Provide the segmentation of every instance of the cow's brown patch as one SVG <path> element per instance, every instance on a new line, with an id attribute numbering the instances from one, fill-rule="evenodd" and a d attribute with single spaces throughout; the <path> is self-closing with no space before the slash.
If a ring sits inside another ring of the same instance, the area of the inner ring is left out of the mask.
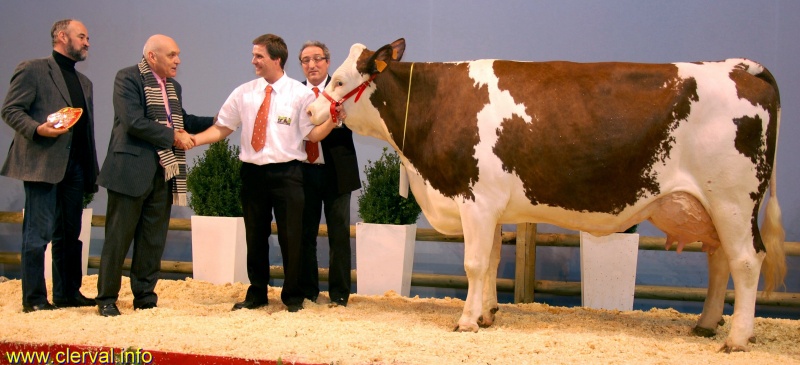
<path id="1" fill-rule="evenodd" d="M 467 64 L 431 64 L 419 63 L 414 65 L 408 111 L 407 126 L 404 125 L 411 63 L 391 63 L 389 68 L 376 78 L 377 91 L 371 95 L 371 102 L 386 123 L 392 139 L 401 148 L 403 153 L 418 170 L 431 186 L 448 198 L 476 199 L 470 187 L 479 179 L 477 161 L 474 157 L 475 147 L 479 141 L 477 122 L 477 114 L 488 102 L 488 91 L 486 86 L 476 86 L 469 77 Z"/>
<path id="2" fill-rule="evenodd" d="M 517 103 L 523 103 L 533 122 L 527 123 L 518 115 L 504 121 L 494 151 L 502 161 L 504 170 L 517 174 L 523 182 L 526 195 L 533 204 L 545 204 L 577 211 L 618 213 L 648 194 L 655 195 L 660 192 L 654 167 L 666 160 L 675 141 L 671 133 L 689 114 L 691 101 L 698 101 L 695 79 L 679 79 L 675 65 L 626 64 L 614 63 L 580 64 L 565 62 L 524 63 L 497 60 L 494 65 L 500 89 L 508 91 Z"/>

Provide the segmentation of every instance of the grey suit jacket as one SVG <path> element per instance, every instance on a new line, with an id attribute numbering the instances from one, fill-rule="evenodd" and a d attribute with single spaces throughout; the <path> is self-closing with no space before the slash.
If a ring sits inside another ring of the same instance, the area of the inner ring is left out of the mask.
<path id="1" fill-rule="evenodd" d="M 174 140 L 174 130 L 146 117 L 146 101 L 144 93 L 144 83 L 137 65 L 119 70 L 115 79 L 113 99 L 114 113 L 114 122 L 107 154 L 97 183 L 111 191 L 135 197 L 142 196 L 148 189 L 160 163 L 157 153 L 159 149 L 172 147 Z M 183 114 L 184 128 L 188 133 L 198 133 L 213 125 L 213 117 L 199 117 L 187 114 L 185 110 L 180 110 Z M 177 96 L 181 98 L 182 88 L 176 80 L 169 79 L 174 85 Z"/>
<path id="2" fill-rule="evenodd" d="M 69 158 L 69 152 L 74 132 L 71 131 L 55 138 L 42 137 L 35 133 L 37 127 L 46 121 L 48 115 L 72 104 L 69 92 L 60 69 L 54 58 L 50 57 L 25 61 L 18 65 L 12 77 L 2 110 L 2 116 L 5 122 L 15 130 L 15 135 L 0 174 L 20 180 L 53 183 L 59 183 L 64 177 Z M 85 172 L 87 191 L 96 191 L 95 181 L 98 171 L 94 133 L 93 110 L 93 91 L 92 82 L 84 75 L 77 71 L 87 107 L 89 148 L 93 170 Z"/>

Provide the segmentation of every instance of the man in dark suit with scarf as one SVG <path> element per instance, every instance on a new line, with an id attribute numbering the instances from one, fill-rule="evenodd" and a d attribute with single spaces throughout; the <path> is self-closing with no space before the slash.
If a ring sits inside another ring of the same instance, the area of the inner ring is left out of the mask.
<path id="1" fill-rule="evenodd" d="M 98 171 L 94 134 L 92 81 L 74 68 L 77 62 L 85 60 L 88 54 L 89 38 L 86 27 L 79 21 L 67 18 L 54 23 L 51 30 L 53 51 L 50 57 L 22 62 L 15 70 L 2 110 L 3 120 L 16 131 L 0 174 L 23 181 L 25 194 L 25 213 L 23 223 L 23 239 L 21 251 L 22 275 L 22 303 L 24 312 L 54 309 L 58 307 L 92 306 L 94 302 L 81 294 L 82 270 L 82 242 L 79 240 L 84 194 L 97 192 L 96 180 Z M 48 121 L 48 116 L 65 107 L 82 108 L 80 120 L 69 128 L 59 127 L 56 121 Z M 48 302 L 44 273 L 45 248 L 52 240 L 53 286 L 53 305 Z"/>
<path id="2" fill-rule="evenodd" d="M 316 301 L 319 291 L 317 251 L 317 237 L 323 208 L 328 229 L 329 253 L 330 259 L 328 281 L 328 289 L 331 305 L 347 306 L 351 289 L 350 199 L 351 192 L 361 187 L 359 176 L 357 159 L 351 131 L 341 122 L 321 142 L 305 141 L 308 158 L 303 165 L 305 203 L 304 207 L 302 240 L 303 250 L 303 273 L 300 279 L 300 284 L 305 297 L 312 301 Z M 301 48 L 299 59 L 307 80 L 303 82 L 317 94 L 322 92 L 331 78 L 328 74 L 330 54 L 326 45 L 317 41 L 308 41 Z"/>
<path id="3" fill-rule="evenodd" d="M 134 296 L 133 309 L 149 309 L 157 306 L 157 296 L 154 291 L 160 270 L 160 261 L 164 250 L 172 204 L 186 206 L 186 170 L 185 151 L 194 145 L 188 133 L 199 133 L 213 124 L 213 117 L 198 117 L 186 113 L 182 106 L 181 85 L 174 80 L 180 60 L 180 49 L 172 38 L 162 35 L 153 35 L 145 44 L 142 61 L 138 64 L 118 71 L 115 81 L 113 100 L 115 116 L 108 152 L 97 182 L 108 190 L 107 219 L 99 273 L 97 302 L 99 313 L 104 316 L 115 316 L 121 314 L 116 304 L 121 284 L 122 267 L 127 250 L 133 240 L 133 259 L 130 275 L 130 284 Z"/>

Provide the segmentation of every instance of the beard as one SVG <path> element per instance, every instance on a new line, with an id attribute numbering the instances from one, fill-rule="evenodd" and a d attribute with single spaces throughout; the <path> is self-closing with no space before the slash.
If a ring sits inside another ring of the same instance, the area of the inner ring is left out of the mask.
<path id="1" fill-rule="evenodd" d="M 67 55 L 71 58 L 76 61 L 82 61 L 86 59 L 88 55 L 88 49 L 77 48 L 73 46 L 73 42 L 68 42 L 66 49 Z"/>

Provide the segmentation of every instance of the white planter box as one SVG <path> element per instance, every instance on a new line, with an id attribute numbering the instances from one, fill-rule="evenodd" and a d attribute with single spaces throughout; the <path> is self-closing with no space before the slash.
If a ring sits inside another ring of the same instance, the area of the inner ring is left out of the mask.
<path id="1" fill-rule="evenodd" d="M 86 277 L 88 269 L 88 259 L 91 235 L 91 224 L 93 209 L 91 208 L 85 208 L 82 213 L 82 221 L 81 232 L 78 239 L 82 242 L 82 274 Z M 50 243 L 46 246 L 45 257 L 45 280 L 52 282 L 52 243 Z"/>
<path id="2" fill-rule="evenodd" d="M 617 233 L 601 237 L 597 237 L 585 232 L 580 232 L 581 289 L 583 306 L 598 309 L 621 310 L 621 311 L 632 310 L 634 297 L 636 272 L 638 253 L 639 234 L 633 234 Z"/>
<path id="3" fill-rule="evenodd" d="M 217 284 L 240 282 L 249 284 L 246 259 L 247 254 L 245 228 L 243 217 L 221 217 L 191 216 L 193 279 L 202 280 Z"/>
<path id="4" fill-rule="evenodd" d="M 391 289 L 402 296 L 409 296 L 410 292 L 416 231 L 416 224 L 400 225 L 372 224 L 360 222 L 356 224 L 356 251 L 357 293 L 363 295 L 382 295 Z"/>

